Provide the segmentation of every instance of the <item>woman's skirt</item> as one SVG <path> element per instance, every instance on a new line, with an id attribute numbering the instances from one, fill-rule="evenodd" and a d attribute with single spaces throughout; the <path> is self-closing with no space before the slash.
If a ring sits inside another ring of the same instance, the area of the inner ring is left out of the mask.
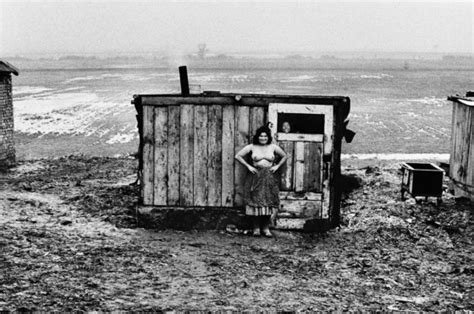
<path id="1" fill-rule="evenodd" d="M 279 193 L 278 180 L 276 174 L 270 172 L 269 168 L 260 168 L 256 174 L 249 173 L 246 180 L 244 199 L 246 205 L 245 210 L 246 215 L 255 216 L 260 216 L 264 215 L 266 216 L 275 215 L 279 207 Z"/>

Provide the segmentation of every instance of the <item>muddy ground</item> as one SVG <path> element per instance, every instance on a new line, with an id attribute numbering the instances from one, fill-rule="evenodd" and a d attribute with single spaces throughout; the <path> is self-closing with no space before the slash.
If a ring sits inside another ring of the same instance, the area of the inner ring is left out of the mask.
<path id="1" fill-rule="evenodd" d="M 134 212 L 139 188 L 134 184 L 137 164 L 133 158 L 89 158 L 73 156 L 63 158 L 21 162 L 17 168 L 0 174 L 0 309 L 7 310 L 89 311 L 100 310 L 380 310 L 474 310 L 473 287 L 473 244 L 472 203 L 456 200 L 447 191 L 443 197 L 443 203 L 437 207 L 435 199 L 416 203 L 414 199 L 400 200 L 399 164 L 393 163 L 363 165 L 350 162 L 344 166 L 343 172 L 351 177 L 342 205 L 343 222 L 340 228 L 323 234 L 303 234 L 296 232 L 275 232 L 274 239 L 258 238 L 222 231 L 154 231 L 138 228 Z"/>

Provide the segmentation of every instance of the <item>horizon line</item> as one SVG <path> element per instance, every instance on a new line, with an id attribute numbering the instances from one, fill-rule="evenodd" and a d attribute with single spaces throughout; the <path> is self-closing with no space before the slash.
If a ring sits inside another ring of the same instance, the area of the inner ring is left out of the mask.
<path id="1" fill-rule="evenodd" d="M 241 51 L 223 50 L 210 50 L 207 55 L 231 54 L 265 54 L 270 55 L 274 54 L 279 55 L 293 55 L 316 54 L 378 54 L 414 54 L 437 55 L 455 54 L 474 55 L 474 52 L 470 51 L 435 51 L 383 50 L 319 50 L 315 51 L 311 50 L 280 50 L 276 51 L 268 50 L 245 50 Z M 192 50 L 175 53 L 163 50 L 113 50 L 81 51 L 59 50 L 56 51 L 17 52 L 7 51 L 0 54 L 2 55 L 12 57 L 17 57 L 23 55 L 72 55 L 77 56 L 107 54 L 121 54 L 136 55 L 147 54 L 176 55 L 191 55 L 196 52 L 196 50 Z"/>

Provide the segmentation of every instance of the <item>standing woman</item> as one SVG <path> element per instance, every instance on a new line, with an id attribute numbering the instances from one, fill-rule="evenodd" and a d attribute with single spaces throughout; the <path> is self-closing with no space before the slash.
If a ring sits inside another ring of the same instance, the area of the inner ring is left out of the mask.
<path id="1" fill-rule="evenodd" d="M 279 195 L 278 180 L 275 174 L 282 165 L 286 162 L 287 158 L 286 154 L 278 145 L 272 144 L 272 138 L 270 129 L 266 126 L 258 128 L 253 138 L 253 143 L 246 146 L 236 154 L 235 158 L 248 169 L 249 173 L 246 181 L 244 199 L 246 203 L 245 209 L 246 215 L 251 216 L 253 225 L 253 235 L 258 237 L 261 233 L 270 238 L 272 235 L 269 229 L 271 220 L 271 215 L 276 215 L 279 208 Z M 248 154 L 251 158 L 251 165 L 244 159 Z M 277 156 L 282 157 L 276 165 L 275 161 Z"/>

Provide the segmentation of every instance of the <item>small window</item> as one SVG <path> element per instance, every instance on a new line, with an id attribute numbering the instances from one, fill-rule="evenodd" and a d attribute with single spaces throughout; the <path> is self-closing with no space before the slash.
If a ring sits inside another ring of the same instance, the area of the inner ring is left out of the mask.
<path id="1" fill-rule="evenodd" d="M 324 122 L 325 118 L 324 114 L 310 114 L 288 113 L 278 113 L 278 120 L 277 131 L 280 133 L 292 133 L 315 134 L 324 134 Z"/>

